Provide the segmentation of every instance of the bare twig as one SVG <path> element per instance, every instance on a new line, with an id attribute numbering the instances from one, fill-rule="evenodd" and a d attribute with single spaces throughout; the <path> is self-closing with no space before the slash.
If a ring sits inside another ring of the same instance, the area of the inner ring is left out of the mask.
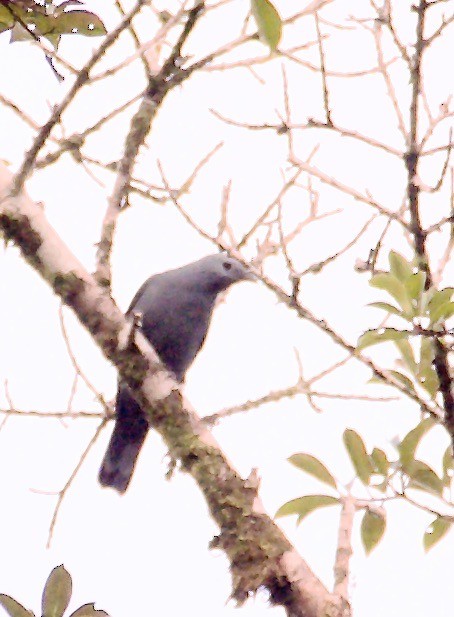
<path id="1" fill-rule="evenodd" d="M 57 501 L 50 524 L 47 543 L 47 548 L 49 548 L 51 544 L 60 509 L 64 499 L 88 454 L 108 421 L 105 417 L 98 426 L 93 436 L 82 453 L 78 462 L 74 468 L 63 488 L 58 493 Z"/>
<path id="2" fill-rule="evenodd" d="M 378 65 L 382 76 L 386 86 L 388 95 L 393 107 L 397 120 L 399 129 L 405 143 L 408 143 L 408 134 L 401 109 L 392 80 L 389 73 L 388 66 L 384 59 L 382 44 L 382 29 L 380 21 L 376 19 L 375 26 L 372 31 L 373 33 L 376 49 Z"/>
<path id="3" fill-rule="evenodd" d="M 368 220 L 354 237 L 341 249 L 334 254 L 317 263 L 313 264 L 306 269 L 301 273 L 301 276 L 304 276 L 309 273 L 314 274 L 318 273 L 326 266 L 334 261 L 339 257 L 352 248 L 358 241 L 366 231 L 372 222 L 379 216 L 375 214 Z"/>
<path id="4" fill-rule="evenodd" d="M 134 42 L 134 44 L 137 50 L 141 47 L 141 43 L 136 30 L 130 23 L 128 30 Z M 121 16 L 124 18 L 126 14 L 126 12 L 124 9 L 120 0 L 115 0 L 115 5 Z M 148 75 L 149 69 L 148 63 L 142 54 L 142 61 L 145 71 L 146 75 Z"/>
<path id="5" fill-rule="evenodd" d="M 278 194 L 272 202 L 268 205 L 260 216 L 246 233 L 242 237 L 238 244 L 238 249 L 241 249 L 258 229 L 266 220 L 272 211 L 277 205 L 288 190 L 293 187 L 301 174 L 301 170 L 297 170 L 290 178 L 289 180 L 284 183 Z"/>
<path id="6" fill-rule="evenodd" d="M 369 195 L 361 193 L 355 189 L 344 184 L 327 174 L 320 169 L 310 164 L 306 161 L 302 161 L 290 153 L 290 162 L 299 169 L 317 178 L 322 182 L 329 185 L 350 196 L 358 201 L 371 206 L 381 214 L 387 218 L 399 222 L 401 226 L 410 231 L 409 226 L 402 217 L 399 212 L 393 212 L 387 209 Z"/>
<path id="7" fill-rule="evenodd" d="M 373 138 L 353 130 L 333 124 L 329 125 L 311 118 L 305 123 L 292 123 L 287 121 L 276 124 L 269 123 L 257 124 L 243 122 L 227 118 L 216 110 L 210 109 L 211 113 L 227 124 L 241 128 L 256 131 L 269 130 L 274 131 L 278 134 L 284 134 L 288 135 L 295 130 L 322 129 L 330 130 L 338 133 L 342 136 L 351 138 L 384 151 L 397 157 L 402 158 L 403 152 L 387 144 L 381 142 Z M 439 148 L 431 152 L 432 154 L 439 151 Z M 442 149 L 447 149 L 447 145 Z"/>
<path id="8" fill-rule="evenodd" d="M 329 128 L 332 126 L 331 113 L 329 101 L 329 92 L 327 84 L 326 68 L 325 63 L 325 58 L 320 30 L 318 13 L 317 12 L 314 14 L 318 45 L 320 60 L 320 69 L 322 81 L 323 93 L 323 97 L 325 113 L 326 124 Z"/>
<path id="9" fill-rule="evenodd" d="M 106 415 L 106 412 L 88 411 L 74 411 L 70 410 L 60 411 L 23 410 L 21 410 L 11 407 L 9 408 L 0 408 L 0 414 L 7 416 L 36 417 L 47 419 L 77 419 L 81 418 L 90 419 L 94 419 L 105 418 L 110 419 L 114 415 L 111 413 Z"/>
<path id="10" fill-rule="evenodd" d="M 85 373 L 80 367 L 76 358 L 72 350 L 64 319 L 63 310 L 63 305 L 60 303 L 59 310 L 59 316 L 60 326 L 68 355 L 76 373 L 80 377 L 87 387 L 94 395 L 96 399 L 101 405 L 107 415 L 111 416 L 111 410 L 110 405 L 106 402 L 104 398 L 87 377 Z"/>
<path id="11" fill-rule="evenodd" d="M 186 22 L 179 37 L 157 75 L 150 75 L 149 83 L 138 110 L 131 121 L 130 129 L 126 138 L 123 156 L 118 166 L 118 171 L 113 191 L 109 199 L 103 222 L 101 236 L 98 246 L 95 277 L 101 285 L 110 290 L 111 276 L 110 258 L 117 219 L 120 213 L 122 205 L 127 195 L 131 178 L 132 169 L 139 151 L 151 129 L 152 123 L 161 104 L 169 90 L 179 84 L 190 76 L 193 69 L 189 68 L 184 72 L 180 67 L 181 49 L 195 25 L 203 9 L 203 3 L 197 3 L 188 13 Z"/>
<path id="12" fill-rule="evenodd" d="M 40 169 L 54 163 L 66 152 L 76 150 L 79 156 L 81 156 L 80 149 L 89 135 L 101 129 L 105 124 L 139 100 L 141 94 L 135 96 L 105 115 L 92 125 L 80 133 L 75 133 L 64 139 L 58 140 L 59 146 L 57 150 L 49 153 L 43 157 L 36 160 L 35 168 Z"/>
<path id="13" fill-rule="evenodd" d="M 314 379 L 307 381 L 298 380 L 296 384 L 287 388 L 275 391 L 272 391 L 265 395 L 256 399 L 247 401 L 241 404 L 229 407 L 221 410 L 215 413 L 204 417 L 203 420 L 207 425 L 214 425 L 222 419 L 241 413 L 247 412 L 258 408 L 268 403 L 277 402 L 287 398 L 292 398 L 299 395 L 304 395 L 312 397 L 324 399 L 356 401 L 362 402 L 366 401 L 371 402 L 388 402 L 398 400 L 398 397 L 375 397 L 367 395 L 332 393 L 313 390 L 309 387 L 314 381 Z"/>
<path id="14" fill-rule="evenodd" d="M 134 6 L 131 10 L 122 20 L 104 39 L 98 48 L 84 66 L 78 73 L 74 83 L 67 94 L 59 105 L 55 107 L 48 121 L 43 125 L 35 139 L 32 146 L 27 153 L 20 168 L 15 177 L 11 195 L 16 195 L 20 193 L 26 180 L 34 165 L 36 158 L 46 141 L 55 125 L 60 121 L 61 116 L 65 110 L 73 100 L 77 93 L 89 80 L 90 71 L 94 66 L 103 56 L 109 47 L 116 41 L 123 30 L 128 27 L 135 15 L 141 10 L 142 6 L 147 0 L 137 0 Z"/>

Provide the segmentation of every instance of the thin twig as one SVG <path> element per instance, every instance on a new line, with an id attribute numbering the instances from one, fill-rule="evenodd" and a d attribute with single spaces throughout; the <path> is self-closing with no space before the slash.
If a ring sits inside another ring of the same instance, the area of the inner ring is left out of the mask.
<path id="1" fill-rule="evenodd" d="M 386 86 L 388 95 L 393 107 L 397 120 L 399 129 L 405 143 L 408 143 L 408 135 L 403 116 L 393 83 L 388 70 L 389 64 L 385 62 L 383 52 L 381 38 L 382 40 L 382 28 L 379 20 L 376 20 L 375 25 L 372 31 L 376 49 L 378 65 L 382 76 Z"/>
<path id="2" fill-rule="evenodd" d="M 20 193 L 27 178 L 31 172 L 38 154 L 45 143 L 55 125 L 59 122 L 63 113 L 79 91 L 89 80 L 90 71 L 94 66 L 103 56 L 109 47 L 116 41 L 123 30 L 128 27 L 135 15 L 139 12 L 143 4 L 148 0 L 137 0 L 135 5 L 131 10 L 122 20 L 104 39 L 97 50 L 93 54 L 86 64 L 78 72 L 75 80 L 72 86 L 60 104 L 55 107 L 49 119 L 42 127 L 25 157 L 20 168 L 15 177 L 11 194 L 16 195 Z"/>
<path id="3" fill-rule="evenodd" d="M 19 410 L 13 407 L 11 408 L 0 408 L 0 414 L 7 416 L 38 417 L 44 419 L 76 419 L 80 418 L 93 419 L 105 418 L 110 419 L 114 415 L 111 413 L 106 415 L 106 412 L 88 411 L 74 411 L 70 410 L 62 411 L 51 411 L 29 410 Z"/>
<path id="4" fill-rule="evenodd" d="M 292 398 L 299 395 L 310 395 L 310 397 L 333 400 L 338 400 L 378 402 L 388 402 L 398 400 L 398 397 L 376 397 L 365 395 L 332 393 L 312 390 L 309 386 L 312 381 L 304 382 L 299 380 L 296 384 L 287 388 L 269 392 L 268 394 L 253 400 L 249 400 L 241 404 L 226 408 L 203 418 L 203 422 L 209 425 L 214 425 L 222 419 L 241 413 L 247 412 L 260 407 L 268 403 L 278 402 L 283 399 Z"/>
<path id="5" fill-rule="evenodd" d="M 289 180 L 284 183 L 278 194 L 269 205 L 268 205 L 260 216 L 251 227 L 243 236 L 238 244 L 238 249 L 241 249 L 248 241 L 257 230 L 266 220 L 272 211 L 277 205 L 288 190 L 293 187 L 301 174 L 301 170 L 297 170 L 290 178 Z"/>
<path id="6" fill-rule="evenodd" d="M 314 14 L 318 45 L 320 60 L 320 69 L 322 81 L 323 93 L 323 98 L 326 122 L 327 127 L 332 127 L 331 113 L 329 101 L 329 92 L 327 84 L 326 68 L 325 63 L 325 57 L 322 43 L 322 39 L 320 29 L 318 12 L 315 12 Z"/>
<path id="7" fill-rule="evenodd" d="M 118 165 L 118 171 L 114 187 L 109 199 L 102 226 L 101 237 L 98 245 L 95 277 L 98 283 L 110 290 L 111 282 L 111 273 L 110 258 L 117 221 L 123 204 L 128 193 L 132 170 L 140 148 L 144 143 L 150 131 L 158 110 L 168 92 L 175 86 L 180 84 L 191 75 L 191 67 L 184 71 L 180 68 L 181 49 L 195 25 L 203 9 L 203 3 L 197 3 L 188 13 L 186 22 L 176 42 L 157 75 L 150 75 L 148 86 L 139 108 L 131 121 L 129 132 L 125 140 L 124 153 L 122 158 Z"/>
<path id="8" fill-rule="evenodd" d="M 322 182 L 329 185 L 350 196 L 356 200 L 371 206 L 381 214 L 387 218 L 399 222 L 401 226 L 410 231 L 409 225 L 403 219 L 399 212 L 393 212 L 387 209 L 370 196 L 363 194 L 351 187 L 342 183 L 306 161 L 303 161 L 290 154 L 290 162 L 299 169 L 317 178 Z"/>
<path id="9" fill-rule="evenodd" d="M 350 129 L 333 124 L 329 125 L 311 118 L 305 123 L 292 123 L 287 121 L 277 124 L 267 123 L 257 124 L 242 122 L 228 118 L 216 110 L 210 109 L 210 112 L 216 117 L 229 125 L 254 131 L 264 131 L 269 130 L 274 131 L 278 134 L 289 134 L 295 130 L 322 129 L 330 130 L 338 133 L 344 137 L 348 137 L 382 150 L 399 158 L 403 156 L 403 151 L 381 142 L 373 138 Z M 438 148 L 431 153 L 439 152 Z M 443 147 L 445 150 L 448 146 Z"/>
<path id="10" fill-rule="evenodd" d="M 378 215 L 374 214 L 362 227 L 356 235 L 340 250 L 321 261 L 311 265 L 301 273 L 301 277 L 309 273 L 314 274 L 318 273 L 326 266 L 334 261 L 339 257 L 352 248 L 364 234 L 372 222 L 376 219 Z"/>
<path id="11" fill-rule="evenodd" d="M 59 320 L 63 338 L 68 355 L 76 373 L 83 381 L 87 387 L 94 395 L 96 399 L 101 405 L 107 414 L 107 415 L 111 415 L 111 408 L 104 398 L 91 382 L 79 365 L 77 360 L 72 350 L 65 324 L 62 304 L 60 304 L 58 313 L 59 315 Z"/>
<path id="12" fill-rule="evenodd" d="M 135 96 L 110 112 L 104 115 L 92 125 L 88 127 L 80 133 L 75 133 L 64 139 L 58 140 L 59 148 L 55 151 L 49 153 L 43 157 L 37 159 L 35 165 L 36 169 L 40 169 L 56 162 L 65 152 L 77 150 L 80 155 L 80 149 L 89 135 L 99 130 L 109 121 L 124 111 L 130 106 L 139 100 L 142 95 L 142 93 Z"/>
<path id="13" fill-rule="evenodd" d="M 47 548 L 51 548 L 50 547 L 58 517 L 59 512 L 64 499 L 82 465 L 94 444 L 108 421 L 109 420 L 104 417 L 81 455 L 77 464 L 74 468 L 63 488 L 58 493 L 57 501 L 50 524 L 47 543 Z"/>

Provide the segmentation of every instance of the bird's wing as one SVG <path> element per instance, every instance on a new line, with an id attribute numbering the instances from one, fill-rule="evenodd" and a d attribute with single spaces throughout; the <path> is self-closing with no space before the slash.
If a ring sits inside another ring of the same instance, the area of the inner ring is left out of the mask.
<path id="1" fill-rule="evenodd" d="M 129 315 L 140 302 L 146 290 L 148 295 L 149 294 L 159 281 L 160 275 L 153 275 L 146 280 L 140 287 L 136 293 L 131 301 L 128 309 L 125 315 Z"/>

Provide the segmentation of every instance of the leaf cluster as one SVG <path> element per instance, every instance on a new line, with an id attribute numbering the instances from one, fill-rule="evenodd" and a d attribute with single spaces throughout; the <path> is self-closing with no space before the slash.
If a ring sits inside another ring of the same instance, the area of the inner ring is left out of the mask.
<path id="1" fill-rule="evenodd" d="M 45 584 L 42 596 L 41 609 L 42 617 L 63 617 L 71 598 L 72 592 L 72 580 L 70 575 L 62 564 L 54 568 L 51 572 Z M 35 617 L 35 614 L 27 609 L 12 597 L 4 594 L 0 594 L 0 604 L 7 613 L 9 617 Z M 67 617 L 109 617 L 105 611 L 95 609 L 93 603 L 89 603 L 81 606 Z"/>
<path id="2" fill-rule="evenodd" d="M 362 350 L 369 346 L 388 341 L 393 341 L 400 354 L 399 363 L 404 367 L 405 372 L 390 370 L 392 376 L 414 394 L 419 387 L 434 401 L 439 388 L 439 380 L 433 366 L 434 354 L 434 337 L 447 335 L 443 323 L 454 315 L 454 303 L 452 299 L 454 288 L 450 287 L 438 290 L 433 287 L 426 288 L 426 274 L 422 271 L 418 270 L 400 254 L 391 250 L 389 256 L 390 271 L 373 275 L 370 281 L 370 285 L 387 293 L 392 298 L 392 302 L 374 302 L 369 305 L 399 318 L 404 324 L 404 328 L 384 327 L 368 330 L 359 338 L 357 349 Z"/>
<path id="3" fill-rule="evenodd" d="M 416 457 L 416 450 L 421 440 L 436 423 L 433 418 L 425 418 L 401 440 L 398 446 L 398 458 L 391 461 L 383 450 L 375 447 L 369 453 L 361 436 L 352 429 L 345 429 L 343 436 L 343 442 L 358 479 L 364 487 L 377 496 L 366 500 L 355 498 L 356 512 L 363 512 L 361 524 L 361 540 L 367 554 L 382 540 L 386 527 L 386 513 L 384 504 L 392 498 L 406 499 L 407 489 L 415 489 L 437 498 L 449 505 L 448 494 L 452 484 L 454 465 L 451 446 L 447 447 L 442 460 L 442 475 L 440 476 L 426 463 Z M 278 509 L 276 516 L 281 517 L 297 514 L 297 525 L 309 514 L 320 508 L 342 504 L 343 499 L 341 489 L 334 476 L 320 460 L 307 453 L 296 453 L 289 458 L 289 462 L 304 472 L 308 473 L 336 491 L 336 496 L 324 494 L 307 495 L 288 501 Z M 423 544 L 426 551 L 433 547 L 449 530 L 454 522 L 454 517 L 439 513 L 424 532 Z M 397 491 L 394 484 L 398 481 L 401 488 Z"/>
<path id="4" fill-rule="evenodd" d="M 11 31 L 11 42 L 35 40 L 41 38 L 47 39 L 54 49 L 57 50 L 62 34 L 77 34 L 85 36 L 98 36 L 106 34 L 106 29 L 100 18 L 94 13 L 77 8 L 73 10 L 74 6 L 79 7 L 84 4 L 79 0 L 66 0 L 57 4 L 51 0 L 47 0 L 43 5 L 31 0 L 1 0 L 0 5 L 0 33 Z"/>

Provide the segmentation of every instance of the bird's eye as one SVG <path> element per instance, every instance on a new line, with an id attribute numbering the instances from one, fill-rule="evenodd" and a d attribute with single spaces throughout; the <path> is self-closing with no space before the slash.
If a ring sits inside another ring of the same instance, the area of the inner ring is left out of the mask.
<path id="1" fill-rule="evenodd" d="M 232 264 L 230 262 L 226 261 L 224 262 L 223 263 L 223 268 L 226 270 L 230 270 L 232 268 Z"/>

